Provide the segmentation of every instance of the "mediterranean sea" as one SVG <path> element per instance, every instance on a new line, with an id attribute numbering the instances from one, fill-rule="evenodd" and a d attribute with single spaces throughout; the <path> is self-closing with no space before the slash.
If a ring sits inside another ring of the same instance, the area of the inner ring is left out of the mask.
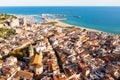
<path id="1" fill-rule="evenodd" d="M 108 33 L 119 34 L 120 34 L 120 7 L 88 7 L 90 6 L 86 7 L 80 6 L 74 7 L 70 6 L 64 7 L 66 6 L 59 7 L 61 6 L 53 6 L 55 7 L 46 6 L 42 7 L 42 6 L 40 7 L 0 7 L 0 12 L 4 13 L 13 14 L 22 14 L 26 15 L 39 14 L 60 14 L 69 15 L 67 16 L 63 16 L 68 19 L 67 20 L 63 20 L 62 22 L 77 26 L 79 26 L 92 29 L 103 31 Z"/>

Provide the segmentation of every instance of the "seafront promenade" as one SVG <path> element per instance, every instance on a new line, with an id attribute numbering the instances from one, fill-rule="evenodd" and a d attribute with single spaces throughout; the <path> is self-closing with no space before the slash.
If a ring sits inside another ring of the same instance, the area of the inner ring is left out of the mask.
<path id="1" fill-rule="evenodd" d="M 24 17 L 17 17 L 17 19 L 13 19 L 0 25 L 0 28 L 4 28 L 11 29 L 15 30 L 15 34 L 7 37 L 5 37 L 1 40 L 0 41 L 0 80 L 18 80 L 22 79 L 37 80 L 119 80 L 120 78 L 120 45 L 120 35 L 114 34 L 109 34 L 104 32 L 88 29 L 77 27 L 54 20 L 50 21 L 49 20 L 44 22 L 38 23 L 32 23 Z"/>

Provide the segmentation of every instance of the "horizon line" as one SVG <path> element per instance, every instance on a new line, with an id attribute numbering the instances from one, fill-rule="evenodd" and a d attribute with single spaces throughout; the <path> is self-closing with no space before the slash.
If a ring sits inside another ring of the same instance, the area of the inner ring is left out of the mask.
<path id="1" fill-rule="evenodd" d="M 50 5 L 48 6 L 28 6 L 30 5 L 20 6 L 22 5 L 14 6 L 9 5 L 7 6 L 0 6 L 1 7 L 120 7 L 120 6 L 116 6 L 116 5 L 113 6 L 109 5 L 111 6 L 106 5 L 108 6 L 100 5 L 96 6 L 98 5 L 91 5 L 85 6 L 87 5 L 83 6 L 85 5 L 75 6 L 67 6 L 63 5 L 55 6 Z"/>

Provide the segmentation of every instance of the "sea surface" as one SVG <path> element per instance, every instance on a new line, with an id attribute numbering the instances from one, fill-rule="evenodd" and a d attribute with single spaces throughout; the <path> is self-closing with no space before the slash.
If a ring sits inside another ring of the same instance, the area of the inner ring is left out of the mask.
<path id="1" fill-rule="evenodd" d="M 52 7 L 48 6 L 44 7 L 46 6 L 42 7 L 0 7 L 0 12 L 4 13 L 17 14 L 23 14 L 27 15 L 31 14 L 29 15 L 36 14 L 60 14 L 69 15 L 67 16 L 63 16 L 68 19 L 66 20 L 61 21 L 63 22 L 74 25 L 92 29 L 103 31 L 108 33 L 119 34 L 120 34 L 120 7 L 84 7 L 80 6 L 76 7 L 68 6 L 69 7 L 61 6 L 63 7 L 58 6 Z"/>

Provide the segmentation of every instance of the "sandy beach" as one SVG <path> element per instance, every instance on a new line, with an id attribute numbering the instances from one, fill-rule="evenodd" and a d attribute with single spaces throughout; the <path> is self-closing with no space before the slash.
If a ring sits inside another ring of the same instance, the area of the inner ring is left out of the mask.
<path id="1" fill-rule="evenodd" d="M 84 29 L 92 31 L 96 31 L 99 32 L 97 31 L 101 32 L 103 32 L 98 30 L 86 28 L 85 27 L 77 26 L 69 24 L 56 20 L 52 21 L 55 22 L 57 22 L 56 25 L 57 26 L 70 27 L 76 27 L 82 29 Z"/>

